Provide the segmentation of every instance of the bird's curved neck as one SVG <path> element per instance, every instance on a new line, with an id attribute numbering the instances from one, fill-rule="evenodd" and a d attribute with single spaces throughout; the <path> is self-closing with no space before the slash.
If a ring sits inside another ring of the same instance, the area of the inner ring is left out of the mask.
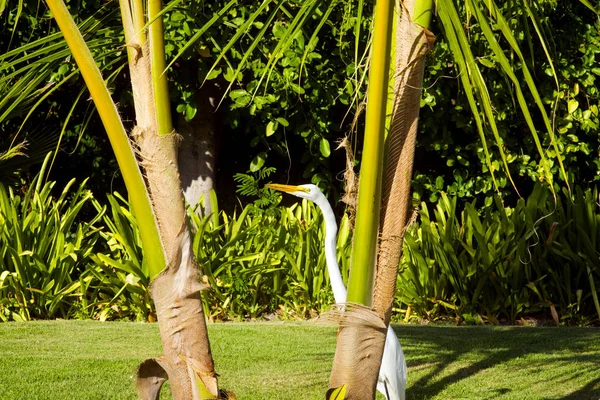
<path id="1" fill-rule="evenodd" d="M 316 200 L 315 202 L 317 206 L 321 209 L 324 218 L 326 231 L 325 236 L 325 250 L 326 262 L 331 284 L 333 291 L 336 304 L 337 303 L 345 303 L 347 294 L 347 291 L 342 278 L 337 259 L 336 245 L 337 243 L 337 226 L 334 213 L 325 197 Z"/>

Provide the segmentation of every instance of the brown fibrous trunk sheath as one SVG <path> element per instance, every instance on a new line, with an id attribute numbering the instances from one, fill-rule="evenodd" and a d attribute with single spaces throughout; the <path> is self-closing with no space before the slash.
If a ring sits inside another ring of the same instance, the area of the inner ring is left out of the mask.
<path id="1" fill-rule="evenodd" d="M 178 400 L 195 400 L 201 398 L 196 380 L 201 380 L 203 384 L 215 397 L 219 393 L 203 310 L 200 292 L 203 288 L 199 280 L 200 270 L 194 260 L 189 231 L 186 221 L 186 211 L 177 161 L 179 138 L 175 132 L 158 136 L 152 88 L 148 46 L 135 31 L 128 0 L 121 4 L 127 45 L 130 50 L 129 64 L 136 115 L 136 124 L 132 135 L 148 189 L 166 260 L 166 267 L 151 283 L 151 293 L 155 302 L 164 355 L 143 362 L 139 367 L 137 380 L 139 396 L 144 400 L 158 400 L 162 384 L 168 376 L 174 398 Z"/>
<path id="2" fill-rule="evenodd" d="M 345 400 L 357 400 L 374 399 L 378 373 L 386 337 L 386 327 L 383 322 L 373 310 L 361 305 L 347 303 L 340 315 L 339 327 L 337 337 L 337 344 L 329 384 L 330 389 L 338 388 L 347 385 Z"/>
<path id="3" fill-rule="evenodd" d="M 392 304 L 395 296 L 396 282 L 401 255 L 403 238 L 411 210 L 411 195 L 410 188 L 416 139 L 418 126 L 418 119 L 425 61 L 425 57 L 433 42 L 433 37 L 427 30 L 412 21 L 410 13 L 414 8 L 415 0 L 406 0 L 402 10 L 397 17 L 395 74 L 394 79 L 394 103 L 387 143 L 387 151 L 382 193 L 382 209 L 380 225 L 380 240 L 373 306 L 387 326 L 390 321 Z"/>

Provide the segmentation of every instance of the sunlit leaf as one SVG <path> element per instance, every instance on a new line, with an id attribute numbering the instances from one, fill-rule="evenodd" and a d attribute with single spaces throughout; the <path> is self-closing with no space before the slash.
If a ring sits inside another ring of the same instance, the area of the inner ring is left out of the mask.
<path id="1" fill-rule="evenodd" d="M 336 388 L 329 389 L 326 393 L 326 399 L 329 400 L 344 400 L 346 395 L 347 387 L 346 383 L 343 386 Z"/>
<path id="2" fill-rule="evenodd" d="M 251 172 L 255 172 L 259 170 L 265 163 L 267 156 L 266 152 L 261 152 L 252 159 L 250 166 L 250 170 Z"/>
<path id="3" fill-rule="evenodd" d="M 579 106 L 579 102 L 578 101 L 574 99 L 570 99 L 568 102 L 568 111 L 570 114 L 577 110 Z"/>
<path id="4" fill-rule="evenodd" d="M 272 121 L 271 121 L 267 124 L 266 129 L 266 136 L 268 137 L 274 134 L 276 130 L 276 123 Z"/>
<path id="5" fill-rule="evenodd" d="M 321 138 L 319 147 L 320 149 L 321 154 L 325 157 L 329 157 L 329 156 L 331 153 L 329 141 L 325 138 Z"/>

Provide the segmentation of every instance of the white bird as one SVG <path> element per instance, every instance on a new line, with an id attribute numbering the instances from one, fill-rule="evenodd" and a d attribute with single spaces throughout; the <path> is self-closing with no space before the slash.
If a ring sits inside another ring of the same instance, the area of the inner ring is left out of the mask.
<path id="1" fill-rule="evenodd" d="M 319 207 L 324 217 L 326 232 L 324 245 L 328 272 L 336 303 L 342 304 L 346 302 L 347 291 L 342 279 L 337 260 L 336 248 L 337 228 L 335 216 L 329 203 L 324 195 L 317 186 L 310 184 L 296 186 L 276 184 L 265 185 L 272 189 L 285 192 L 311 201 Z M 401 345 L 393 329 L 388 326 L 380 370 L 378 375 L 377 390 L 383 394 L 387 400 L 404 400 L 407 377 L 407 368 Z"/>

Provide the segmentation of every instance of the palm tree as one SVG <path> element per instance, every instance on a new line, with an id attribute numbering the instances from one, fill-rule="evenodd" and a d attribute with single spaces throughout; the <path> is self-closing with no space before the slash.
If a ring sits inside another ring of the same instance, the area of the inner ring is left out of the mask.
<path id="1" fill-rule="evenodd" d="M 435 10 L 431 0 L 406 0 L 400 5 L 388 0 L 379 0 L 376 5 L 373 40 L 370 61 L 366 145 L 361 162 L 361 181 L 347 306 L 340 313 L 340 333 L 330 383 L 329 398 L 373 398 L 394 291 L 403 233 L 409 208 L 411 174 L 425 56 L 433 44 L 433 36 L 427 29 L 434 11 L 454 57 L 463 89 L 473 113 L 484 148 L 489 169 L 495 179 L 485 135 L 491 133 L 505 168 L 507 162 L 485 81 L 471 50 L 465 26 L 471 20 L 476 22 L 497 63 L 509 81 L 513 82 L 517 104 L 537 145 L 546 181 L 552 184 L 552 176 L 526 98 L 532 98 L 538 117 L 555 148 L 552 125 L 521 50 L 506 20 L 494 0 L 437 0 Z M 176 398 L 216 398 L 219 393 L 201 306 L 196 269 L 191 252 L 176 162 L 176 143 L 170 118 L 162 36 L 160 1 L 149 0 L 145 18 L 141 0 L 120 1 L 136 108 L 135 149 L 131 145 L 105 85 L 81 35 L 60 0 L 47 0 L 76 59 L 103 120 L 119 162 L 140 227 L 148 269 L 151 277 L 165 355 L 143 363 L 139 373 L 140 393 L 146 398 L 155 398 L 165 378 L 169 377 Z M 340 1 L 307 0 L 285 8 L 286 1 L 264 0 L 219 54 L 215 64 L 222 60 L 240 36 L 266 13 L 266 22 L 255 37 L 257 42 L 263 38 L 270 22 L 285 17 L 288 28 L 268 57 L 262 78 L 265 83 L 284 53 L 299 33 L 313 42 Z M 36 97 L 45 96 L 51 88 L 37 91 L 45 82 L 35 68 L 22 71 L 26 76 L 8 89 L 18 101 L 0 100 L 0 121 L 18 104 L 37 105 Z M 537 20 L 528 0 L 518 0 L 518 4 L 535 27 Z M 355 3 L 357 42 L 365 4 L 363 0 Z M 256 46 L 250 45 L 233 75 L 244 68 Z M 206 25 L 213 24 L 237 2 L 231 0 Z M 316 29 L 306 33 L 302 26 L 311 19 L 320 20 Z M 508 50 L 519 63 L 518 69 L 506 56 Z M 136 161 L 136 152 L 142 161 L 143 177 Z M 467 9 L 468 21 L 461 19 L 461 8 Z M 388 74 L 390 57 L 394 66 L 391 78 Z M 0 93 L 6 85 L 7 79 L 0 79 Z M 593 10 L 588 0 L 579 0 Z M 207 30 L 202 28 L 194 40 Z M 14 51 L 0 60 L 16 55 Z"/>
<path id="2" fill-rule="evenodd" d="M 437 12 L 445 36 L 456 62 L 461 82 L 474 116 L 484 148 L 489 170 L 495 183 L 494 171 L 486 140 L 486 132 L 492 133 L 509 179 L 508 162 L 496 124 L 488 89 L 470 48 L 470 44 L 456 4 L 451 0 L 438 0 L 436 10 L 432 0 L 406 0 L 394 8 L 394 1 L 379 0 L 376 4 L 371 52 L 365 134 L 351 266 L 348 288 L 348 304 L 340 312 L 340 324 L 337 347 L 327 397 L 331 399 L 358 399 L 373 398 L 385 337 L 385 329 L 389 323 L 404 232 L 410 207 L 410 187 L 425 57 L 435 42 L 433 36 L 428 30 L 432 15 Z M 524 57 L 507 22 L 494 1 L 486 0 L 469 0 L 458 5 L 467 8 L 467 15 L 475 20 L 502 71 L 513 84 L 518 104 L 538 149 L 544 177 L 552 188 L 553 178 L 521 84 L 523 80 L 528 94 L 533 100 L 554 150 L 559 154 L 550 121 Z M 301 32 L 303 23 L 312 17 L 323 20 L 310 35 L 311 43 L 338 2 L 331 2 L 318 9 L 318 1 L 306 1 L 290 20 L 288 30 L 270 56 L 262 77 L 267 79 L 278 59 L 292 43 L 293 38 Z M 521 78 L 517 77 L 517 68 L 508 59 L 492 24 L 519 60 Z M 518 4 L 535 27 L 538 22 L 527 0 Z M 394 54 L 392 88 L 387 94 L 390 53 Z M 357 33 L 360 29 L 363 1 L 357 3 Z M 388 122 L 389 131 L 386 138 L 386 102 L 391 110 Z M 566 182 L 566 173 L 559 156 L 560 172 Z M 586 6 L 595 11 L 587 1 L 582 1 Z M 544 37 L 539 35 L 540 42 L 545 46 Z M 277 6 L 271 13 L 278 13 Z M 245 67 L 239 64 L 238 71 Z"/>
<path id="3" fill-rule="evenodd" d="M 177 162 L 177 137 L 172 125 L 165 67 L 162 21 L 158 14 L 161 10 L 160 0 L 147 2 L 147 21 L 142 2 L 122 0 L 120 4 L 127 49 L 136 114 L 136 125 L 131 134 L 136 143 L 132 145 L 100 72 L 85 41 L 62 0 L 49 0 L 47 3 L 66 40 L 95 103 L 117 158 L 139 226 L 148 273 L 152 281 L 151 292 L 156 306 L 164 352 L 162 356 L 144 361 L 138 371 L 138 392 L 142 398 L 157 398 L 165 378 L 170 379 L 173 394 L 176 399 L 219 398 L 219 390 L 208 338 L 200 294 L 202 287 L 197 266 L 193 256 Z M 142 173 L 138 165 L 137 158 L 141 160 Z"/>

